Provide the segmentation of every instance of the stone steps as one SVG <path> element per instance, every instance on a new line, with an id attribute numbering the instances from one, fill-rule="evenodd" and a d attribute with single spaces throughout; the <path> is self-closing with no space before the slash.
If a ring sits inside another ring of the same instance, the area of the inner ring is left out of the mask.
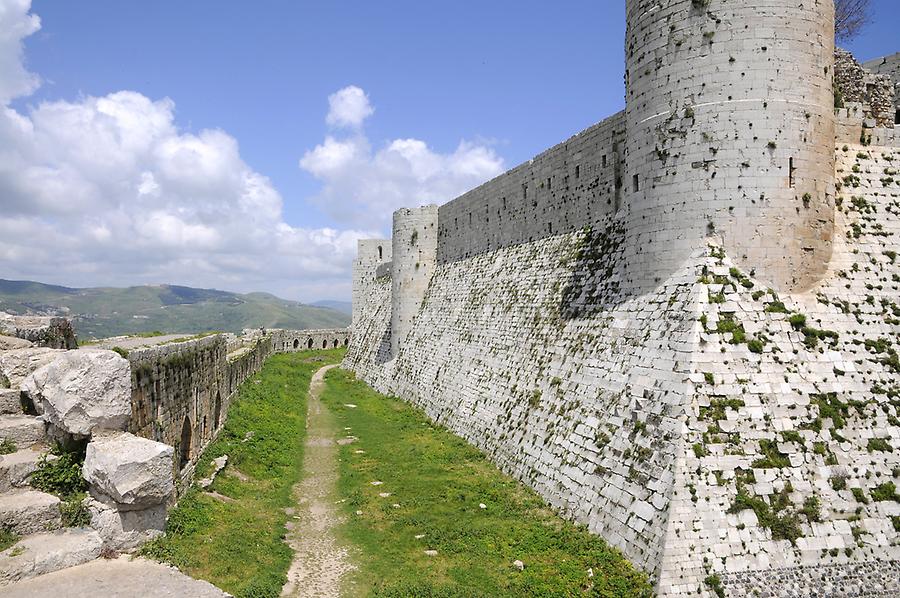
<path id="1" fill-rule="evenodd" d="M 35 534 L 57 529 L 61 526 L 60 499 L 55 496 L 34 490 L 24 489 L 11 491 L 0 495 L 0 527 L 19 535 Z"/>
<path id="2" fill-rule="evenodd" d="M 21 404 L 20 393 L 19 389 L 0 389 L 0 415 L 20 415 L 24 412 Z"/>
<path id="3" fill-rule="evenodd" d="M 43 421 L 35 417 L 23 415 L 4 415 L 0 417 L 0 440 L 6 439 L 15 443 L 17 449 L 23 449 L 39 443 L 43 443 L 46 439 L 46 428 Z"/>
<path id="4" fill-rule="evenodd" d="M 15 488 L 27 486 L 29 476 L 35 471 L 40 460 L 47 450 L 43 445 L 38 444 L 9 454 L 0 455 L 0 493 L 7 492 Z M 55 460 L 56 456 L 48 455 L 48 460 Z"/>
<path id="5" fill-rule="evenodd" d="M 11 547 L 0 553 L 0 586 L 6 585 L 89 562 L 99 557 L 102 547 L 102 541 L 98 532 L 84 528 L 73 528 L 54 532 L 37 534 L 24 538 Z"/>

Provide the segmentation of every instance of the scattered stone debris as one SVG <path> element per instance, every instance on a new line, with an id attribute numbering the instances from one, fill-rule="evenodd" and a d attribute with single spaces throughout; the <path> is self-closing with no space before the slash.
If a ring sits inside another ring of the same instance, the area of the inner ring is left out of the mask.
<path id="1" fill-rule="evenodd" d="M 201 489 L 205 490 L 211 486 L 219 472 L 225 468 L 229 458 L 227 454 L 212 460 L 213 469 L 209 476 L 198 481 L 197 484 Z"/>

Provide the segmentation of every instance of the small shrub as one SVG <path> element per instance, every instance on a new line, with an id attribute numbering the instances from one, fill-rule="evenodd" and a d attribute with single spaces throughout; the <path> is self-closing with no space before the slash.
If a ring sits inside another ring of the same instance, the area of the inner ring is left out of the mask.
<path id="1" fill-rule="evenodd" d="M 852 488 L 851 491 L 856 501 L 862 504 L 869 504 L 869 501 L 865 494 L 861 488 Z"/>
<path id="2" fill-rule="evenodd" d="M 76 494 L 86 492 L 88 486 L 82 476 L 82 465 L 84 461 L 85 444 L 73 450 L 67 450 L 58 445 L 51 451 L 58 456 L 56 460 L 52 460 L 42 457 L 30 479 L 31 485 L 39 490 L 56 495 L 66 500 Z"/>
<path id="3" fill-rule="evenodd" d="M 12 546 L 18 541 L 19 537 L 18 535 L 5 528 L 0 528 L 0 551 L 5 550 Z"/>
<path id="4" fill-rule="evenodd" d="M 841 475 L 830 478 L 830 482 L 832 487 L 835 491 L 840 491 L 846 489 L 846 477 Z"/>
<path id="5" fill-rule="evenodd" d="M 883 438 L 873 438 L 868 440 L 867 446 L 867 450 L 870 452 L 876 451 L 885 452 L 893 452 L 893 448 L 887 440 Z"/>
<path id="6" fill-rule="evenodd" d="M 815 496 L 811 496 L 805 499 L 801 512 L 806 516 L 809 522 L 817 522 L 821 521 L 820 500 Z"/>
<path id="7" fill-rule="evenodd" d="M 900 502 L 900 494 L 897 494 L 896 487 L 893 482 L 888 482 L 878 486 L 871 491 L 870 495 L 875 502 L 888 501 Z"/>
<path id="8" fill-rule="evenodd" d="M 76 493 L 69 497 L 60 504 L 60 509 L 63 527 L 86 527 L 90 525 L 91 519 L 90 513 L 84 503 L 86 497 L 86 493 Z"/>
<path id="9" fill-rule="evenodd" d="M 704 582 L 710 589 L 719 598 L 725 598 L 726 594 L 720 578 L 718 575 L 714 574 L 705 578 Z"/>
<path id="10" fill-rule="evenodd" d="M 122 357 L 127 359 L 129 354 L 129 351 L 121 347 L 115 346 L 110 349 L 115 352 L 121 356 Z"/>
<path id="11" fill-rule="evenodd" d="M 0 443 L 0 455 L 9 454 L 16 452 L 17 448 L 16 444 L 12 440 L 4 438 Z"/>

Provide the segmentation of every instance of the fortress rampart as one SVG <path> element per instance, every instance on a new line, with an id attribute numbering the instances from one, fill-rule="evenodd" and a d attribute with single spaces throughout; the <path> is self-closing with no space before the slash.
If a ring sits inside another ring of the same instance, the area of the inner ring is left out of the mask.
<path id="1" fill-rule="evenodd" d="M 413 248 L 410 233 L 432 223 L 433 207 L 397 211 L 390 254 L 374 261 L 371 249 L 385 241 L 361 242 L 354 284 L 353 336 L 344 365 L 374 387 L 422 407 L 430 416 L 484 451 L 498 466 L 537 490 L 552 506 L 605 538 L 651 575 L 661 596 L 712 595 L 716 583 L 728 594 L 889 596 L 900 592 L 900 502 L 886 497 L 900 481 L 900 414 L 896 359 L 900 330 L 900 234 L 900 131 L 883 113 L 890 82 L 835 56 L 832 1 L 627 0 L 626 109 L 437 209 L 435 265 L 430 247 Z M 876 63 L 898 82 L 893 56 Z"/>
<path id="2" fill-rule="evenodd" d="M 132 413 L 128 428 L 130 433 L 174 446 L 176 479 L 181 481 L 179 491 L 189 485 L 196 463 L 206 446 L 214 439 L 224 423 L 232 400 L 241 384 L 260 370 L 268 357 L 276 353 L 337 348 L 349 345 L 350 329 L 324 329 L 320 330 L 287 330 L 251 331 L 228 342 L 224 335 L 219 335 L 131 351 L 128 356 L 132 372 Z"/>

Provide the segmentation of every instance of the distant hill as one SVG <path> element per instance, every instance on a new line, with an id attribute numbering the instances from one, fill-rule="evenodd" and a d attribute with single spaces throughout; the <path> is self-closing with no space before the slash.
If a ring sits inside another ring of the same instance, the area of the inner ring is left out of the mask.
<path id="1" fill-rule="evenodd" d="M 313 306 L 329 308 L 352 316 L 352 303 L 346 301 L 326 300 L 322 300 L 311 303 Z"/>
<path id="2" fill-rule="evenodd" d="M 139 286 L 124 288 L 70 288 L 27 281 L 11 281 L 0 279 L 0 310 L 15 314 L 61 315 L 72 319 L 80 338 L 97 338 L 154 331 L 173 333 L 196 333 L 210 331 L 238 332 L 245 328 L 284 328 L 293 329 L 347 327 L 351 321 L 347 313 L 327 307 L 306 305 L 282 299 L 267 293 L 238 294 L 229 292 L 170 285 Z"/>

